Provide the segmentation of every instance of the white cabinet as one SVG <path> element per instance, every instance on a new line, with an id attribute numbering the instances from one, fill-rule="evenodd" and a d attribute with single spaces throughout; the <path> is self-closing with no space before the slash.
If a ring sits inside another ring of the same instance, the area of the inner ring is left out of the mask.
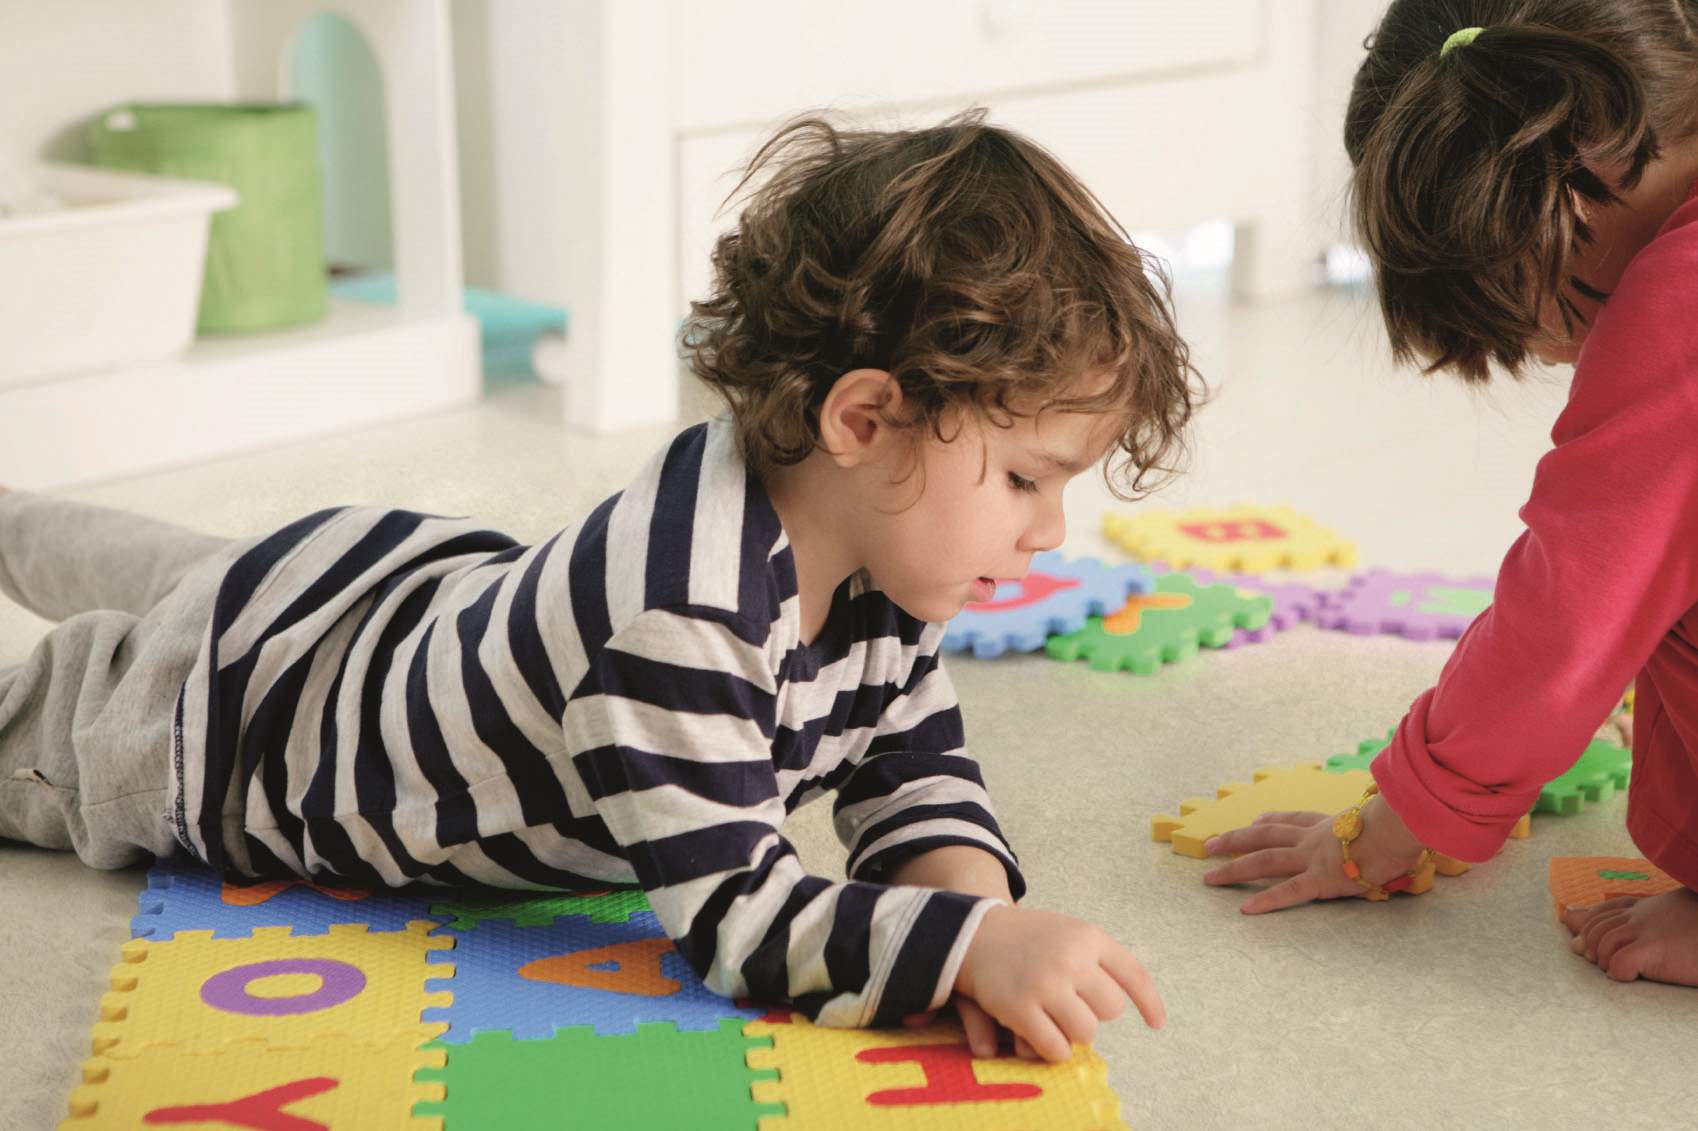
<path id="1" fill-rule="evenodd" d="M 677 127 L 685 133 L 720 129 L 731 123 L 765 122 L 776 113 L 817 106 L 955 104 L 966 98 L 1101 84 L 1210 66 L 1252 64 L 1261 46 L 1262 0 L 1249 3 L 1188 0 L 1085 0 L 1045 4 L 1031 0 L 867 0 L 831 5 L 781 0 L 718 0 L 677 7 Z"/>
<path id="2" fill-rule="evenodd" d="M 669 147 L 625 171 L 604 166 L 579 168 L 574 230 L 560 251 L 599 254 L 603 267 L 561 288 L 577 334 L 586 317 L 602 328 L 589 351 L 568 343 L 568 423 L 580 428 L 663 419 L 677 395 L 646 371 L 636 379 L 619 361 L 660 356 L 627 340 L 613 353 L 611 328 L 665 325 L 669 333 L 709 284 L 711 241 L 735 219 L 736 205 L 720 210 L 742 164 L 781 121 L 805 110 L 831 108 L 876 125 L 930 123 L 974 104 L 989 107 L 992 121 L 1026 132 L 1073 168 L 1129 230 L 1171 229 L 1227 218 L 1237 227 L 1234 288 L 1251 300 L 1288 293 L 1312 282 L 1333 199 L 1317 179 L 1317 138 L 1337 133 L 1317 110 L 1318 0 L 1079 0 L 1044 4 L 1017 0 L 867 0 L 833 5 L 817 0 L 720 0 L 712 4 L 642 0 L 638 6 L 602 0 L 573 0 L 586 25 L 622 18 L 642 23 L 648 39 L 603 37 L 600 55 L 569 70 L 576 103 L 592 107 L 602 130 L 628 136 L 664 129 Z M 573 413 L 573 385 L 580 405 L 596 405 L 592 413 Z M 640 242 L 612 234 L 643 230 Z M 650 80 L 633 89 L 632 72 Z M 671 232 L 664 246 L 648 236 Z"/>
<path id="3" fill-rule="evenodd" d="M 120 476 L 469 402 L 480 394 L 477 323 L 461 310 L 461 270 L 451 62 L 445 0 L 204 0 L 157 6 L 151 26 L 136 5 L 109 0 L 83 0 L 71 5 L 9 5 L 30 17 L 9 25 L 0 42 L 0 88 L 38 83 L 44 90 L 18 102 L 18 132 L 0 134 L 0 163 L 30 159 L 43 145 L 58 153 L 82 116 L 123 98 L 276 98 L 294 34 L 317 11 L 327 8 L 349 19 L 365 36 L 382 65 L 392 188 L 398 302 L 393 309 L 333 300 L 329 316 L 317 324 L 277 332 L 207 337 L 172 361 L 83 372 L 0 388 L 0 482 L 19 487 L 49 487 Z M 182 39 L 195 45 L 182 75 L 160 72 L 158 44 Z M 181 25 L 190 13 L 203 18 L 188 34 Z M 119 49 L 106 23 L 128 38 Z"/>

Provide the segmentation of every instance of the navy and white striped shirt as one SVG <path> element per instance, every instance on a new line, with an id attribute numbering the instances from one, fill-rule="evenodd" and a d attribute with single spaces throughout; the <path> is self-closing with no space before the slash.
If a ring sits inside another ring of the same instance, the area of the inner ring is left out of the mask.
<path id="1" fill-rule="evenodd" d="M 378 508 L 328 509 L 251 542 L 225 574 L 199 660 L 177 697 L 172 815 L 180 842 L 214 866 L 250 875 L 327 873 L 371 884 L 479 882 L 511 887 L 582 889 L 640 883 L 676 946 L 717 993 L 796 1005 L 826 1025 L 882 1024 L 943 1003 L 987 900 L 879 882 L 911 855 L 948 844 L 973 844 L 1003 860 L 1016 898 L 1024 887 L 964 743 L 958 704 L 937 652 L 943 628 L 908 617 L 860 573 L 840 587 L 818 640 L 802 645 L 794 553 L 760 482 L 743 464 L 728 422 L 685 430 L 625 490 L 600 504 L 583 523 L 532 547 L 467 521 Z M 835 828 L 849 850 L 848 883 L 807 875 L 779 827 L 790 810 L 835 789 Z"/>

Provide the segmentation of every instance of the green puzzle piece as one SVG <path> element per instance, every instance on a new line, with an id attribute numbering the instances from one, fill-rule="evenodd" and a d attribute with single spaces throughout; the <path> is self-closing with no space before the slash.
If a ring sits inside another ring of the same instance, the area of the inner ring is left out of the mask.
<path id="1" fill-rule="evenodd" d="M 1631 753 L 1607 740 L 1593 740 L 1573 767 L 1544 787 L 1532 811 L 1556 814 L 1572 814 L 1578 812 L 1584 803 L 1606 800 L 1617 790 L 1626 789 L 1631 769 Z M 1368 769 L 1374 757 L 1388 745 L 1394 731 L 1389 729 L 1385 738 L 1359 742 L 1356 754 L 1335 755 L 1326 760 L 1325 769 L 1331 773 Z"/>
<path id="2" fill-rule="evenodd" d="M 562 1028 L 546 1039 L 516 1041 L 506 1032 L 480 1032 L 468 1043 L 426 1045 L 447 1050 L 447 1067 L 419 1069 L 415 1081 L 444 1083 L 445 1099 L 414 1104 L 413 1116 L 442 1116 L 445 1130 L 559 1131 L 569 1128 L 689 1128 L 693 1131 L 752 1131 L 761 1117 L 786 1115 L 785 1105 L 755 1103 L 750 1090 L 755 1081 L 778 1078 L 776 1069 L 749 1069 L 744 1058 L 751 1048 L 771 1047 L 771 1039 L 744 1037 L 744 1019 L 725 1019 L 715 1031 L 680 1031 L 670 1022 L 640 1024 L 632 1035 L 598 1035 L 589 1027 Z"/>
<path id="3" fill-rule="evenodd" d="M 1427 598 L 1419 607 L 1419 611 L 1435 615 L 1461 616 L 1471 618 L 1478 616 L 1492 603 L 1494 595 L 1492 590 L 1466 587 L 1434 586 L 1427 589 Z"/>
<path id="4" fill-rule="evenodd" d="M 1599 739 L 1591 741 L 1574 766 L 1543 788 L 1533 811 L 1563 815 L 1579 812 L 1584 802 L 1606 801 L 1615 791 L 1626 789 L 1629 780 L 1632 758 L 1631 752 L 1606 740 Z"/>
<path id="5" fill-rule="evenodd" d="M 1326 760 L 1324 768 L 1329 772 L 1347 772 L 1353 770 L 1368 770 L 1375 756 L 1389 744 L 1395 732 L 1395 728 L 1390 728 L 1383 739 L 1368 739 L 1358 743 L 1356 753 L 1335 755 Z"/>
<path id="6" fill-rule="evenodd" d="M 487 895 L 465 894 L 430 904 L 430 914 L 437 916 L 451 916 L 450 928 L 463 931 L 473 929 L 478 921 L 492 919 L 510 920 L 517 926 L 546 926 L 562 915 L 588 915 L 595 923 L 625 923 L 633 913 L 651 910 L 642 890 L 628 889 L 590 895 L 491 892 Z"/>
<path id="7" fill-rule="evenodd" d="M 1236 629 L 1253 630 L 1264 627 L 1272 613 L 1272 598 L 1264 594 L 1249 594 L 1225 584 L 1198 585 L 1190 575 L 1177 572 L 1158 577 L 1154 594 L 1135 595 L 1129 602 L 1138 607 L 1135 631 L 1116 631 L 1104 626 L 1125 616 L 1091 617 L 1083 630 L 1053 637 L 1046 642 L 1045 651 L 1052 658 L 1063 661 L 1086 660 L 1095 671 L 1129 670 L 1138 674 L 1152 674 L 1164 663 L 1175 663 L 1196 654 L 1200 647 L 1221 648 L 1230 642 Z"/>

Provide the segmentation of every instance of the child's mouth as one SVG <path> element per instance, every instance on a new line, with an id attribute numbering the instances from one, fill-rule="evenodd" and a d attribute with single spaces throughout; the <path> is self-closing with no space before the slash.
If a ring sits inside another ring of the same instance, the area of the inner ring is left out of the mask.
<path id="1" fill-rule="evenodd" d="M 972 583 L 970 598 L 972 603 L 982 603 L 990 601 L 995 595 L 997 584 L 995 580 L 988 577 L 981 576 Z"/>

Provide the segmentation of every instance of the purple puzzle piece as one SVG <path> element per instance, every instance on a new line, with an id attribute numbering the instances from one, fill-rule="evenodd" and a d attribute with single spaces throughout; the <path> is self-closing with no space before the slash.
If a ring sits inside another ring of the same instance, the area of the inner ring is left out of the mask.
<path id="1" fill-rule="evenodd" d="M 1376 568 L 1354 578 L 1344 590 L 1323 595 L 1322 607 L 1315 621 L 1320 627 L 1364 635 L 1378 633 L 1399 634 L 1413 640 L 1453 639 L 1460 637 L 1469 624 L 1490 605 L 1494 584 L 1490 577 L 1456 578 L 1432 572 L 1411 574 Z"/>
<path id="2" fill-rule="evenodd" d="M 1275 582 L 1260 576 L 1240 574 L 1217 574 L 1205 569 L 1184 570 L 1201 584 L 1225 584 L 1270 596 L 1273 603 L 1272 612 L 1265 626 L 1252 630 L 1238 629 L 1224 648 L 1234 648 L 1243 644 L 1265 641 L 1275 633 L 1315 619 L 1324 604 L 1324 594 L 1310 585 L 1294 582 Z M 1152 572 L 1159 573 L 1173 572 L 1173 567 L 1164 563 L 1151 563 Z"/>

